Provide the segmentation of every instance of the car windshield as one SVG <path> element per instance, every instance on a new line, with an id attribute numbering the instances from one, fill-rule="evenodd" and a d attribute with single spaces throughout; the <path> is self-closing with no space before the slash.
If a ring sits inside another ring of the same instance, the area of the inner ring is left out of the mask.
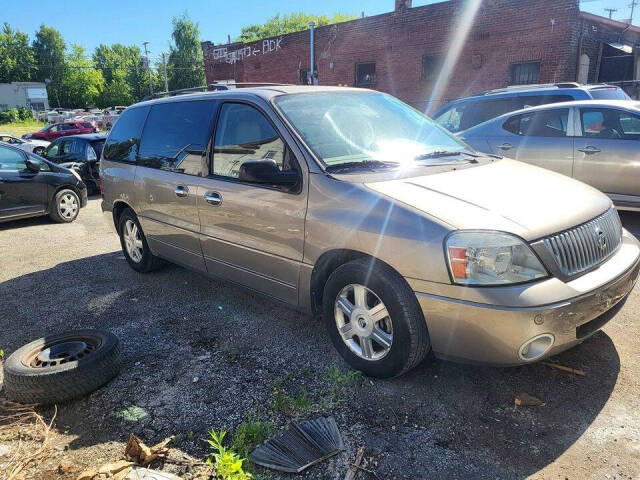
<path id="1" fill-rule="evenodd" d="M 405 165 L 450 163 L 464 159 L 458 155 L 469 149 L 465 144 L 421 113 L 391 96 L 378 92 L 331 92 L 291 94 L 276 97 L 275 104 L 294 127 L 319 159 L 328 167 L 344 165 Z"/>

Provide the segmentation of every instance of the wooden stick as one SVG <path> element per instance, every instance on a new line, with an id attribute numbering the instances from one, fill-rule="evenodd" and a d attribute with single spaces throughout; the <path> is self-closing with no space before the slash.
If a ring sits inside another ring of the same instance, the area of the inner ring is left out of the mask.
<path id="1" fill-rule="evenodd" d="M 365 449 L 364 447 L 359 447 L 354 464 L 351 464 L 343 480 L 354 480 L 358 472 L 358 468 L 359 468 L 363 458 Z"/>
<path id="2" fill-rule="evenodd" d="M 551 362 L 542 362 L 543 364 L 559 370 L 577 375 L 584 377 L 586 373 L 582 370 L 578 369 L 576 369 Z"/>

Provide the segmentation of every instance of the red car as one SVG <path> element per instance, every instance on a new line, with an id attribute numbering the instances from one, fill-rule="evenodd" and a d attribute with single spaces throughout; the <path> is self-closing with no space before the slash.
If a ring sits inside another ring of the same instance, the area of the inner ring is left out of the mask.
<path id="1" fill-rule="evenodd" d="M 31 134 L 30 139 L 39 139 L 48 141 L 52 141 L 57 138 L 64 136 L 73 135 L 92 133 L 96 133 L 98 128 L 90 122 L 86 121 L 72 121 L 68 122 L 55 123 L 45 127 L 39 131 Z"/>

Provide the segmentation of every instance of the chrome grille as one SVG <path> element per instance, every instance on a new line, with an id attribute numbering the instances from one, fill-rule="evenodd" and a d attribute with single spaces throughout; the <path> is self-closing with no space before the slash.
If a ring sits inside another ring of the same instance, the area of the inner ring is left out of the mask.
<path id="1" fill-rule="evenodd" d="M 571 276 L 581 273 L 601 263 L 614 253 L 621 242 L 622 226 L 617 212 L 614 207 L 602 215 L 582 225 L 546 238 L 543 241 L 544 245 L 553 256 L 558 266 L 564 275 Z"/>

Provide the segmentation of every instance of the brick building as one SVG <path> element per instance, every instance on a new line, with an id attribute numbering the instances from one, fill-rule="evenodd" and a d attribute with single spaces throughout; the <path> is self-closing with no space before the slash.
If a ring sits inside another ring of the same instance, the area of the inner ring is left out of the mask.
<path id="1" fill-rule="evenodd" d="M 521 83 L 546 83 L 582 80 L 592 82 L 603 80 L 600 69 L 617 72 L 615 56 L 609 49 L 620 52 L 631 49 L 631 70 L 621 81 L 637 78 L 635 46 L 639 28 L 579 11 L 578 0 L 483 0 L 477 12 L 472 11 L 474 3 L 455 0 L 411 8 L 411 0 L 395 0 L 395 11 L 314 29 L 313 38 L 315 70 L 314 80 L 310 73 L 311 34 L 309 30 L 245 44 L 239 43 L 216 45 L 207 41 L 202 43 L 207 81 L 233 80 L 239 82 L 317 83 L 321 85 L 344 85 L 369 87 L 390 93 L 419 108 L 437 107 L 448 100 L 490 89 Z M 434 88 L 438 82 L 443 88 Z"/>

